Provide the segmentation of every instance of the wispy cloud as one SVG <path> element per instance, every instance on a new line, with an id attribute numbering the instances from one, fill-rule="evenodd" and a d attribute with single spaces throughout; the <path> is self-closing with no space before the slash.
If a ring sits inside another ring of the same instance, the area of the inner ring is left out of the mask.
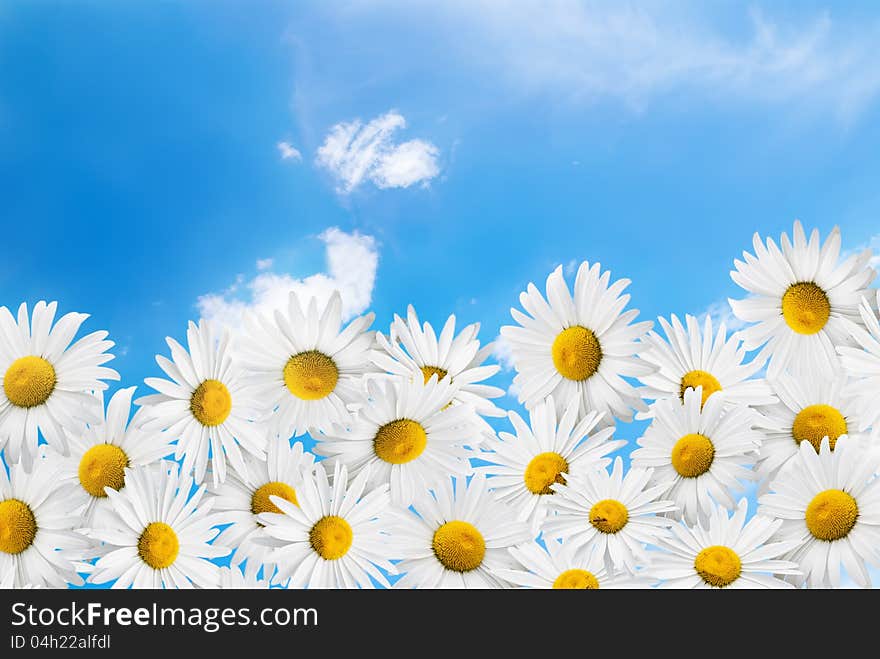
<path id="1" fill-rule="evenodd" d="M 712 317 L 713 327 L 717 327 L 719 323 L 723 322 L 726 326 L 728 332 L 734 332 L 744 328 L 747 324 L 735 316 L 729 303 L 726 298 L 714 302 L 704 311 L 697 316 L 700 323 L 704 322 L 707 315 Z"/>
<path id="2" fill-rule="evenodd" d="M 257 259 L 256 264 L 255 264 L 258 271 L 264 271 L 270 269 L 274 263 L 274 259 L 270 258 L 263 259 Z"/>
<path id="3" fill-rule="evenodd" d="M 293 160 L 298 162 L 302 160 L 302 153 L 290 143 L 285 141 L 282 141 L 277 143 L 276 147 L 282 160 Z"/>

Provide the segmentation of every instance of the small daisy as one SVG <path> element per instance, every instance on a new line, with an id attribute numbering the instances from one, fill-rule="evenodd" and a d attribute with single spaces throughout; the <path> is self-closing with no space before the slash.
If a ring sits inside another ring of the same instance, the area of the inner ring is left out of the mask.
<path id="1" fill-rule="evenodd" d="M 797 457 L 788 464 L 771 484 L 771 493 L 760 496 L 758 513 L 784 520 L 778 534 L 780 541 L 795 541 L 797 546 L 787 557 L 798 562 L 811 587 L 839 586 L 841 563 L 855 583 L 863 587 L 870 587 L 871 579 L 865 564 L 880 566 L 880 479 L 873 476 L 880 466 L 878 453 L 863 450 L 857 442 L 847 437 L 840 437 L 833 452 L 828 438 L 823 439 L 818 454 L 810 443 L 802 441 Z"/>
<path id="2" fill-rule="evenodd" d="M 551 396 L 530 411 L 528 424 L 514 411 L 507 413 L 516 435 L 501 431 L 498 437 L 484 446 L 493 452 L 477 454 L 479 458 L 493 464 L 478 469 L 492 478 L 487 483 L 499 499 L 509 504 L 519 513 L 518 518 L 532 523 L 534 531 L 546 515 L 547 502 L 555 492 L 550 487 L 554 483 L 565 483 L 565 474 L 580 476 L 591 470 L 606 468 L 610 461 L 607 455 L 626 444 L 626 440 L 611 440 L 614 426 L 595 431 L 601 415 L 595 411 L 578 418 L 579 400 L 572 397 L 562 414 L 557 415 L 556 406 Z"/>
<path id="3" fill-rule="evenodd" d="M 172 379 L 146 378 L 145 383 L 160 393 L 142 397 L 135 402 L 143 407 L 143 430 L 147 432 L 165 431 L 172 439 L 178 438 L 174 459 L 183 458 L 183 472 L 188 473 L 193 470 L 196 484 L 203 482 L 210 456 L 214 485 L 225 481 L 227 457 L 235 469 L 243 472 L 245 468 L 240 448 L 261 459 L 265 458 L 266 436 L 262 425 L 253 421 L 257 416 L 258 405 L 249 389 L 245 387 L 240 372 L 231 355 L 229 331 L 224 330 L 218 338 L 208 322 L 202 321 L 197 325 L 190 321 L 187 332 L 189 352 L 169 336 L 166 341 L 171 351 L 171 359 L 156 355 L 157 364 Z"/>
<path id="4" fill-rule="evenodd" d="M 709 514 L 717 503 L 731 509 L 735 504 L 729 492 L 753 477 L 752 470 L 763 435 L 754 429 L 758 416 L 753 409 L 745 407 L 732 407 L 725 413 L 726 402 L 722 393 L 709 397 L 703 406 L 701 386 L 685 391 L 684 406 L 675 399 L 660 400 L 654 406 L 654 421 L 637 443 L 640 447 L 631 453 L 632 465 L 638 468 L 654 468 L 653 483 L 666 485 L 663 495 L 674 501 L 687 522 L 693 524 L 701 514 Z"/>
<path id="5" fill-rule="evenodd" d="M 840 369 L 835 346 L 851 344 L 845 320 L 859 321 L 858 304 L 876 273 L 867 265 L 872 254 L 870 249 L 839 262 L 841 240 L 839 229 L 835 227 L 826 241 L 821 246 L 818 229 L 813 231 L 808 242 L 801 222 L 794 223 L 793 242 L 784 232 L 781 237 L 781 250 L 770 237 L 764 244 L 757 233 L 753 237 L 754 255 L 744 252 L 744 261 L 735 260 L 736 270 L 731 272 L 732 279 L 751 295 L 744 300 L 728 300 L 736 316 L 743 321 L 755 324 L 742 330 L 745 348 L 750 351 L 765 345 L 764 352 L 769 353 L 768 378 L 775 379 L 786 369 L 797 375 L 823 374 L 832 375 Z"/>
<path id="6" fill-rule="evenodd" d="M 255 573 L 251 574 L 244 573 L 237 567 L 222 567 L 219 571 L 219 588 L 224 589 L 247 590 L 267 589 L 271 586 L 269 580 L 257 578 Z"/>
<path id="7" fill-rule="evenodd" d="M 112 504 L 114 515 L 107 528 L 93 529 L 90 535 L 107 544 L 106 553 L 96 563 L 88 582 L 101 584 L 114 580 L 113 588 L 216 588 L 219 584 L 219 568 L 210 560 L 229 554 L 229 548 L 210 544 L 218 532 L 215 526 L 223 523 L 223 519 L 211 513 L 212 500 L 202 500 L 205 490 L 204 484 L 190 496 L 194 483 L 190 474 L 180 472 L 177 463 L 163 461 L 152 465 L 125 470 L 125 487 L 119 492 L 108 486 L 104 489 Z"/>
<path id="8" fill-rule="evenodd" d="M 838 346 L 842 364 L 847 374 L 854 380 L 852 390 L 856 403 L 860 408 L 860 420 L 857 425 L 849 424 L 850 432 L 856 430 L 863 432 L 871 428 L 873 438 L 880 438 L 880 407 L 877 403 L 880 398 L 880 320 L 871 306 L 867 298 L 861 301 L 859 310 L 865 327 L 852 324 L 848 325 L 851 335 L 859 347 Z M 880 307 L 880 291 L 877 291 L 877 303 Z"/>
<path id="9" fill-rule="evenodd" d="M 748 501 L 742 498 L 732 516 L 724 507 L 714 506 L 708 520 L 708 527 L 700 525 L 689 527 L 679 522 L 671 528 L 674 535 L 659 539 L 659 548 L 666 551 L 652 553 L 651 575 L 664 580 L 660 588 L 674 588 L 693 589 L 698 588 L 763 589 L 792 588 L 790 584 L 771 575 L 800 575 L 797 564 L 781 558 L 795 546 L 797 542 L 768 542 L 784 521 L 755 515 L 747 523 Z"/>
<path id="10" fill-rule="evenodd" d="M 520 296 L 520 302 L 526 313 L 511 309 L 512 316 L 519 326 L 502 326 L 501 335 L 512 347 L 514 363 L 517 373 L 513 383 L 519 390 L 519 400 L 530 409 L 552 394 L 562 414 L 562 406 L 574 396 L 579 397 L 582 414 L 591 411 L 603 412 L 602 422 L 611 426 L 613 416 L 625 421 L 632 420 L 632 407 L 642 411 L 646 409 L 637 389 L 623 378 L 628 377 L 643 377 L 654 371 L 654 366 L 635 357 L 642 345 L 638 342 L 652 326 L 650 321 L 631 324 L 638 314 L 636 309 L 623 311 L 631 296 L 621 294 L 630 282 L 624 278 L 609 285 L 610 271 L 600 272 L 600 265 L 583 262 L 578 270 L 572 297 L 560 266 L 546 280 L 546 300 L 532 282 Z"/>
<path id="11" fill-rule="evenodd" d="M 403 575 L 395 584 L 395 588 L 503 588 L 511 586 L 497 571 L 504 568 L 513 568 L 517 565 L 508 551 L 510 547 L 531 541 L 532 537 L 526 524 L 516 520 L 515 510 L 495 499 L 487 490 L 485 477 L 476 474 L 467 484 L 464 479 L 447 480 L 436 488 L 433 495 L 426 490 L 413 504 L 412 509 L 399 510 L 399 523 L 393 530 L 394 541 L 402 561 L 396 566 Z"/>
<path id="12" fill-rule="evenodd" d="M 373 580 L 386 588 L 391 586 L 379 568 L 390 574 L 396 574 L 395 568 L 388 560 L 386 525 L 382 515 L 387 513 L 390 503 L 387 483 L 367 491 L 369 471 L 365 469 L 350 483 L 345 465 L 336 464 L 331 486 L 323 464 L 317 463 L 312 476 L 304 479 L 297 493 L 298 505 L 276 495 L 270 495 L 268 499 L 280 509 L 281 513 L 263 512 L 258 516 L 265 529 L 266 536 L 262 541 L 276 548 L 270 559 L 279 566 L 275 582 L 287 582 L 289 588 L 373 588 Z"/>
<path id="13" fill-rule="evenodd" d="M 270 548 L 254 540 L 265 535 L 263 526 L 258 520 L 258 514 L 265 512 L 282 512 L 269 500 L 271 495 L 279 496 L 294 504 L 298 503 L 297 494 L 303 479 L 314 470 L 314 456 L 304 451 L 302 444 L 298 442 L 291 447 L 289 441 L 276 439 L 269 443 L 268 460 L 262 461 L 249 456 L 245 457 L 246 471 L 241 475 L 233 471 L 222 485 L 212 488 L 214 511 L 223 514 L 224 523 L 230 524 L 218 535 L 217 543 L 234 549 L 230 562 L 233 567 L 247 560 L 246 570 L 247 575 L 254 574 L 264 565 L 264 574 L 270 576 L 274 571 L 274 566 L 266 565 Z"/>
<path id="14" fill-rule="evenodd" d="M 721 322 L 715 334 L 711 317 L 707 315 L 704 322 L 702 333 L 697 319 L 689 315 L 685 317 L 686 329 L 676 315 L 671 315 L 671 323 L 662 317 L 658 319 L 666 335 L 666 340 L 653 330 L 642 340 L 650 347 L 639 354 L 640 358 L 658 367 L 656 372 L 639 378 L 646 385 L 641 396 L 651 400 L 675 398 L 683 402 L 686 389 L 702 386 L 703 402 L 717 391 L 723 391 L 729 405 L 753 406 L 770 404 L 776 401 L 765 379 L 753 377 L 765 364 L 757 359 L 746 363 L 746 351 L 737 332 L 728 337 L 725 322 Z"/>
<path id="15" fill-rule="evenodd" d="M 283 438 L 302 435 L 312 429 L 327 430 L 334 423 L 346 423 L 351 419 L 347 405 L 360 398 L 362 375 L 375 370 L 370 361 L 370 352 L 374 341 L 373 332 L 367 331 L 374 318 L 373 312 L 356 318 L 343 329 L 341 318 L 342 302 L 338 292 L 334 292 L 323 310 L 319 312 L 317 300 L 313 297 L 304 311 L 296 294 L 291 291 L 286 312 L 276 311 L 271 319 L 261 315 L 248 315 L 245 319 L 245 339 L 240 347 L 243 362 L 249 374 L 249 381 L 256 386 L 256 395 L 267 403 L 268 409 L 276 409 L 273 422 L 276 432 Z"/>
<path id="16" fill-rule="evenodd" d="M 581 557 L 592 551 L 597 551 L 611 571 L 627 571 L 634 575 L 637 566 L 647 562 L 644 544 L 654 544 L 658 538 L 668 533 L 667 529 L 673 522 L 660 514 L 675 511 L 675 503 L 659 498 L 667 488 L 666 484 L 648 486 L 653 470 L 632 468 L 624 476 L 622 458 L 616 457 L 610 475 L 606 469 L 594 471 L 581 479 L 570 475 L 566 484 L 556 483 L 551 486 L 557 493 L 549 502 L 550 511 L 558 514 L 548 516 L 542 527 L 544 538 L 548 540 L 556 539 L 572 544 Z"/>
<path id="17" fill-rule="evenodd" d="M 316 454 L 330 457 L 330 464 L 338 462 L 346 465 L 354 477 L 363 469 L 370 469 L 370 484 L 373 488 L 380 483 L 389 483 L 392 502 L 398 505 L 408 506 L 418 494 L 441 479 L 454 475 L 465 476 L 472 472 L 469 459 L 471 452 L 464 446 L 478 444 L 482 437 L 475 423 L 476 416 L 469 404 L 448 405 L 456 386 L 448 379 L 439 381 L 435 375 L 426 383 L 421 380 L 367 381 L 367 394 L 359 408 L 358 414 L 349 427 L 337 425 L 324 435 L 313 434 L 317 442 L 314 449 Z"/>
<path id="18" fill-rule="evenodd" d="M 67 313 L 53 325 L 57 304 L 40 301 L 35 305 L 31 319 L 24 303 L 19 307 L 17 321 L 6 307 L 0 307 L 0 372 L 4 376 L 0 391 L 0 448 L 5 447 L 5 458 L 13 463 L 23 460 L 28 468 L 37 452 L 39 432 L 50 446 L 63 455 L 69 453 L 64 430 L 79 432 L 89 423 L 97 423 L 101 418 L 100 402 L 87 392 L 107 389 L 106 380 L 119 380 L 118 372 L 100 365 L 114 358 L 107 352 L 115 343 L 106 340 L 107 331 L 96 331 L 70 344 L 89 314 Z"/>

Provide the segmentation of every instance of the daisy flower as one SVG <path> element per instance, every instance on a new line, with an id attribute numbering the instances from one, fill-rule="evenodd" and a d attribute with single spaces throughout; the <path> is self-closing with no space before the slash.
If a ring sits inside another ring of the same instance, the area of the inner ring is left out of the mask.
<path id="1" fill-rule="evenodd" d="M 565 474 L 580 476 L 593 469 L 604 469 L 611 462 L 607 455 L 626 444 L 625 440 L 611 440 L 614 426 L 596 430 L 601 414 L 590 412 L 579 418 L 579 400 L 573 397 L 565 407 L 563 413 L 557 415 L 557 407 L 551 396 L 530 411 L 528 425 L 514 410 L 507 413 L 516 435 L 501 431 L 497 438 L 483 446 L 493 452 L 477 454 L 479 458 L 492 464 L 478 469 L 492 478 L 487 483 L 499 499 L 511 505 L 519 514 L 519 518 L 532 523 L 534 531 L 546 515 L 547 503 L 554 493 L 550 486 L 554 483 L 565 483 Z"/>
<path id="2" fill-rule="evenodd" d="M 0 371 L 3 375 L 0 391 L 0 448 L 5 447 L 5 458 L 13 463 L 23 460 L 29 468 L 38 446 L 38 432 L 59 453 L 66 455 L 68 451 L 64 429 L 79 433 L 86 423 L 98 423 L 101 413 L 99 401 L 87 392 L 107 389 L 106 380 L 119 380 L 118 372 L 101 365 L 114 358 L 107 352 L 115 343 L 106 340 L 107 331 L 96 331 L 70 344 L 89 314 L 67 313 L 53 325 L 58 304 L 41 301 L 34 306 L 32 318 L 28 315 L 27 304 L 21 303 L 16 320 L 6 307 L 0 307 Z"/>
<path id="3" fill-rule="evenodd" d="M 155 356 L 157 363 L 170 379 L 146 378 L 145 383 L 159 393 L 142 397 L 135 402 L 143 407 L 144 421 L 141 426 L 145 432 L 165 431 L 171 438 L 178 438 L 174 459 L 183 458 L 182 468 L 186 474 L 193 470 L 196 484 L 203 482 L 210 457 L 214 485 L 224 481 L 227 473 L 226 458 L 236 470 L 243 472 L 245 468 L 241 449 L 261 459 L 265 458 L 266 436 L 261 424 L 252 422 L 257 416 L 258 404 L 245 386 L 239 370 L 231 356 L 229 331 L 224 330 L 217 338 L 210 323 L 201 320 L 198 325 L 190 322 L 187 331 L 188 351 L 170 337 L 165 338 L 172 354 L 170 360 L 160 355 Z"/>
<path id="4" fill-rule="evenodd" d="M 345 465 L 336 464 L 331 486 L 323 464 L 317 463 L 312 476 L 304 479 L 297 493 L 298 505 L 276 495 L 270 495 L 269 499 L 281 512 L 263 512 L 257 516 L 265 528 L 266 537 L 262 541 L 276 548 L 269 560 L 279 565 L 275 582 L 287 582 L 289 588 L 373 588 L 371 579 L 388 588 L 390 584 L 379 568 L 390 574 L 396 574 L 395 568 L 387 559 L 387 536 L 383 517 L 390 505 L 387 483 L 367 491 L 369 471 L 365 469 L 350 482 Z"/>
<path id="5" fill-rule="evenodd" d="M 240 347 L 243 362 L 250 376 L 248 380 L 256 386 L 256 395 L 276 411 L 274 417 L 275 431 L 284 438 L 302 435 L 312 429 L 326 430 L 334 423 L 347 423 L 350 419 L 350 413 L 346 406 L 360 398 L 362 376 L 375 369 L 370 362 L 370 350 L 373 344 L 373 332 L 367 331 L 374 318 L 373 312 L 356 318 L 343 329 L 341 317 L 342 303 L 338 292 L 333 293 L 323 310 L 319 311 L 317 299 L 312 298 L 304 311 L 296 294 L 291 291 L 286 312 L 275 311 L 273 318 L 250 314 L 245 317 L 245 339 Z"/>
<path id="6" fill-rule="evenodd" d="M 658 538 L 668 533 L 667 529 L 673 522 L 660 514 L 675 511 L 674 502 L 659 498 L 668 487 L 664 484 L 648 486 L 653 470 L 632 468 L 624 476 L 622 458 L 616 457 L 610 474 L 606 469 L 596 470 L 581 478 L 570 476 L 566 484 L 554 483 L 551 487 L 557 494 L 549 500 L 549 510 L 558 514 L 548 516 L 542 526 L 544 540 L 560 540 L 567 544 L 571 543 L 581 557 L 595 550 L 611 571 L 625 571 L 635 575 L 636 566 L 647 562 L 644 544 L 654 544 Z"/>
<path id="7" fill-rule="evenodd" d="M 266 589 L 270 588 L 270 583 L 268 579 L 260 579 L 256 577 L 256 573 L 250 574 L 244 573 L 237 567 L 223 567 L 219 569 L 219 589 L 249 590 Z"/>
<path id="8" fill-rule="evenodd" d="M 871 428 L 873 437 L 880 438 L 880 407 L 876 404 L 880 396 L 880 320 L 871 306 L 867 298 L 861 301 L 859 309 L 864 328 L 854 324 L 848 324 L 849 330 L 858 347 L 837 346 L 841 358 L 842 364 L 847 374 L 853 378 L 853 394 L 860 409 L 860 420 L 857 425 L 849 424 L 850 432 L 856 430 L 863 432 Z M 880 307 L 880 291 L 877 291 L 877 303 Z"/>
<path id="9" fill-rule="evenodd" d="M 797 564 L 781 558 L 798 543 L 789 541 L 768 542 L 784 522 L 759 515 L 753 516 L 747 523 L 748 501 L 742 498 L 731 516 L 723 506 L 713 506 L 707 525 L 687 526 L 683 523 L 673 524 L 671 536 L 661 538 L 658 544 L 662 552 L 654 552 L 649 572 L 663 581 L 661 588 L 728 588 L 733 589 L 772 588 L 792 588 L 790 584 L 771 575 L 800 575 Z"/>
<path id="10" fill-rule="evenodd" d="M 638 340 L 652 327 L 650 321 L 631 324 L 638 314 L 638 310 L 623 311 L 631 296 L 621 294 L 630 282 L 626 278 L 609 285 L 610 271 L 600 272 L 600 265 L 583 262 L 577 272 L 573 296 L 566 284 L 561 265 L 546 280 L 546 300 L 532 282 L 520 296 L 520 302 L 526 313 L 511 309 L 512 316 L 519 325 L 501 327 L 501 336 L 510 344 L 516 372 L 514 384 L 519 390 L 519 401 L 530 409 L 552 394 L 562 414 L 562 406 L 573 397 L 579 397 L 582 413 L 590 411 L 603 412 L 602 423 L 612 424 L 612 415 L 626 422 L 632 419 L 631 407 L 642 411 L 646 409 L 637 389 L 623 377 L 644 377 L 655 370 L 653 366 L 635 357 L 641 346 Z"/>
<path id="11" fill-rule="evenodd" d="M 834 347 L 849 344 L 850 340 L 845 320 L 859 322 L 858 305 L 866 288 L 874 278 L 876 272 L 867 265 L 872 254 L 870 249 L 839 262 L 841 241 L 839 229 L 835 227 L 826 241 L 821 245 L 818 229 L 813 231 L 808 241 L 801 223 L 794 223 L 793 241 L 784 232 L 781 237 L 781 250 L 770 237 L 764 244 L 756 232 L 753 239 L 755 255 L 743 252 L 745 261 L 735 260 L 736 270 L 731 272 L 732 279 L 751 295 L 744 300 L 729 300 L 735 316 L 744 321 L 755 324 L 742 330 L 745 348 L 750 351 L 765 345 L 764 352 L 769 353 L 768 378 L 774 379 L 787 369 L 796 375 L 815 374 L 834 375 L 839 369 L 839 360 Z"/>
<path id="12" fill-rule="evenodd" d="M 841 563 L 855 583 L 863 587 L 871 586 L 871 579 L 865 564 L 880 565 L 880 479 L 873 476 L 880 466 L 877 453 L 863 450 L 857 442 L 847 437 L 840 437 L 833 452 L 828 438 L 823 438 L 818 454 L 810 443 L 802 441 L 797 457 L 788 464 L 771 484 L 771 493 L 760 496 L 758 513 L 784 520 L 777 537 L 784 541 L 795 541 L 797 547 L 787 556 L 799 563 L 811 587 L 839 586 Z"/>
<path id="13" fill-rule="evenodd" d="M 395 544 L 402 560 L 396 567 L 404 574 L 395 584 L 395 588 L 503 588 L 511 586 L 497 571 L 504 568 L 514 568 L 516 564 L 509 552 L 508 548 L 533 540 L 526 523 L 517 520 L 513 509 L 499 501 L 487 490 L 485 477 L 476 474 L 469 483 L 460 478 L 446 480 L 435 488 L 433 492 L 423 491 L 410 509 L 396 511 L 399 523 L 392 530 Z"/>
<path id="14" fill-rule="evenodd" d="M 666 485 L 662 495 L 673 500 L 688 523 L 696 522 L 700 514 L 706 515 L 714 509 L 716 503 L 732 509 L 734 504 L 730 491 L 753 477 L 752 470 L 763 435 L 754 429 L 757 418 L 755 411 L 746 407 L 734 407 L 725 412 L 726 402 L 722 394 L 710 396 L 703 405 L 701 386 L 685 391 L 683 406 L 676 399 L 663 399 L 654 405 L 654 421 L 637 443 L 640 447 L 631 453 L 633 467 L 653 469 L 653 483 Z"/>
<path id="15" fill-rule="evenodd" d="M 370 487 L 389 482 L 392 501 L 395 505 L 408 506 L 417 495 L 440 479 L 455 475 L 465 476 L 472 472 L 469 459 L 471 452 L 464 445 L 477 443 L 482 439 L 470 404 L 448 405 L 456 386 L 448 379 L 438 380 L 435 375 L 426 384 L 421 380 L 367 381 L 367 394 L 359 408 L 357 416 L 347 428 L 337 424 L 324 435 L 314 434 L 316 441 L 314 453 L 331 458 L 329 464 L 337 462 L 346 465 L 353 476 L 365 469 L 370 469 Z"/>
<path id="16" fill-rule="evenodd" d="M 218 567 L 210 560 L 229 554 L 229 548 L 210 544 L 218 532 L 214 527 L 224 520 L 211 513 L 212 500 L 202 500 L 206 486 L 201 486 L 190 496 L 194 483 L 190 474 L 181 473 L 176 463 L 163 461 L 149 466 L 125 469 L 125 487 L 119 492 L 108 486 L 105 490 L 113 508 L 114 516 L 106 528 L 90 530 L 93 538 L 107 543 L 106 553 L 96 562 L 89 583 L 104 583 L 114 580 L 113 588 L 214 588 L 219 586 Z"/>

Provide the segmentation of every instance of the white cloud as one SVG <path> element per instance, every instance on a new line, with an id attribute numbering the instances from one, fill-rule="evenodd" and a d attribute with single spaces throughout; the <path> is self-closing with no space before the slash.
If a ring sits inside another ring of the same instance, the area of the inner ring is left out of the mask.
<path id="1" fill-rule="evenodd" d="M 337 124 L 331 128 L 322 146 L 318 149 L 316 163 L 331 172 L 338 181 L 337 190 L 343 194 L 348 194 L 365 181 L 369 181 L 380 188 L 405 188 L 420 182 L 425 184 L 439 174 L 438 156 L 440 150 L 428 141 L 417 139 L 397 144 L 393 139 L 394 132 L 407 126 L 403 115 L 393 110 L 364 124 L 360 119 Z"/>
<path id="2" fill-rule="evenodd" d="M 291 159 L 295 161 L 301 161 L 302 157 L 301 152 L 290 143 L 285 141 L 282 141 L 277 143 L 276 147 L 278 150 L 282 160 L 287 160 Z"/>
<path id="3" fill-rule="evenodd" d="M 371 302 L 378 264 L 378 249 L 374 237 L 356 232 L 348 233 L 332 226 L 317 237 L 325 243 L 326 271 L 313 274 L 303 278 L 296 278 L 289 274 L 264 271 L 249 279 L 239 275 L 234 284 L 222 292 L 205 294 L 198 298 L 197 305 L 202 318 L 209 319 L 233 328 L 239 327 L 246 311 L 269 313 L 286 305 L 290 291 L 295 292 L 304 303 L 314 296 L 323 305 L 337 289 L 342 297 L 344 320 L 366 311 Z"/>
<path id="4" fill-rule="evenodd" d="M 720 322 L 724 322 L 729 333 L 737 331 L 745 327 L 747 324 L 734 315 L 731 306 L 726 298 L 714 302 L 702 313 L 697 317 L 700 323 L 704 322 L 707 315 L 712 318 L 713 328 L 717 328 Z"/>
<path id="5" fill-rule="evenodd" d="M 257 259 L 256 264 L 255 264 L 258 271 L 262 271 L 270 269 L 274 265 L 274 260 L 271 258 L 267 258 L 263 259 Z"/>
<path id="6" fill-rule="evenodd" d="M 501 366 L 504 371 L 508 371 L 512 370 L 514 366 L 513 359 L 513 352 L 512 347 L 508 341 L 502 336 L 498 334 L 493 343 L 492 355 Z"/>

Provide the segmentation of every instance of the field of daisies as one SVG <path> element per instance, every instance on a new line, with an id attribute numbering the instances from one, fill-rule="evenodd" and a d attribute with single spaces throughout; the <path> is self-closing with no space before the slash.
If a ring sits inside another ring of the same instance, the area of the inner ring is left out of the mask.
<path id="1" fill-rule="evenodd" d="M 125 386 L 106 398 L 113 345 L 105 330 L 79 335 L 87 314 L 59 313 L 56 302 L 0 309 L 0 441 L 5 469 L 0 469 L 0 586 L 11 588 L 103 584 L 117 588 L 365 588 L 377 586 L 404 588 L 763 588 L 840 586 L 844 573 L 859 586 L 871 586 L 869 567 L 880 564 L 880 326 L 870 252 L 842 256 L 839 230 L 823 239 L 796 223 L 791 236 L 755 240 L 730 273 L 745 295 L 729 304 L 744 328 L 736 332 L 693 317 L 638 321 L 623 280 L 595 264 L 583 263 L 569 282 L 560 267 L 548 276 L 544 292 L 530 283 L 501 334 L 513 353 L 516 389 L 528 418 L 493 403 L 505 392 L 485 383 L 498 371 L 474 324 L 457 330 L 453 316 L 437 331 L 411 308 L 385 332 L 372 330 L 372 313 L 343 324 L 338 293 L 324 305 L 291 295 L 287 306 L 270 316 L 250 315 L 236 332 L 190 322 L 185 346 L 168 337 L 168 353 L 155 357 L 163 376 L 146 378 L 147 396 Z M 614 423 L 649 419 L 624 468 Z M 757 512 L 750 515 L 742 493 L 749 482 L 757 488 Z M 306 433 L 314 440 L 314 455 L 302 447 Z"/>

